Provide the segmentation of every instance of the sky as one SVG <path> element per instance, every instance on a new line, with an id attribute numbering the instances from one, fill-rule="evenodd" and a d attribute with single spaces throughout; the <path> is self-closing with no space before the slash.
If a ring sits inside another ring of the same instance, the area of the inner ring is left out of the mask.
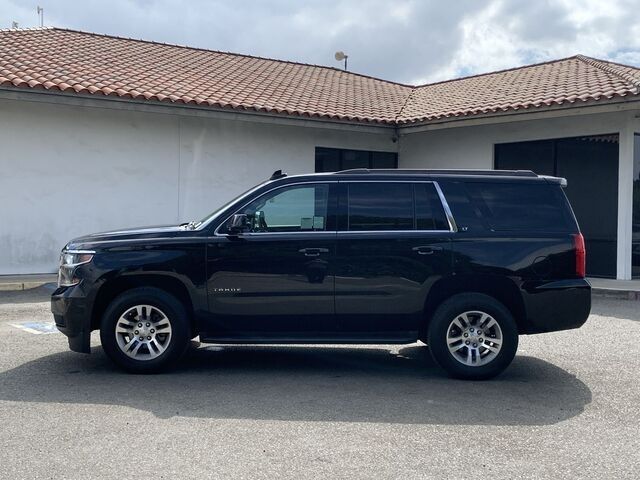
<path id="1" fill-rule="evenodd" d="M 571 56 L 578 53 L 599 58 L 640 66 L 640 0 L 297 0 L 192 0 L 183 2 L 166 0 L 35 0 L 0 0 L 0 28 L 9 28 L 14 20 L 22 28 L 39 26 L 36 5 L 44 6 L 44 25 L 136 38 L 336 67 L 342 66 L 333 56 L 338 49 L 348 54 L 348 70 L 393 81 L 415 85 Z"/>

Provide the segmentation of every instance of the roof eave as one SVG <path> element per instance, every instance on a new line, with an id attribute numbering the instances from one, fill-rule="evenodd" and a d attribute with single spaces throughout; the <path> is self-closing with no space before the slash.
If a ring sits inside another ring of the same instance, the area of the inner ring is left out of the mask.
<path id="1" fill-rule="evenodd" d="M 217 116 L 228 119 L 297 125 L 320 126 L 335 128 L 348 128 L 360 131 L 367 130 L 374 132 L 387 131 L 394 129 L 403 134 L 413 133 L 421 131 L 483 124 L 571 115 L 640 109 L 640 95 L 636 94 L 608 99 L 602 99 L 556 105 L 521 108 L 490 112 L 469 113 L 456 116 L 444 116 L 413 121 L 409 120 L 363 119 L 307 113 L 293 113 L 240 106 L 215 106 L 204 104 L 151 100 L 118 96 L 83 93 L 0 85 L 0 98 L 39 101 L 49 103 L 60 103 L 103 108 L 125 109 L 160 113 L 181 114 L 201 116 Z"/>
<path id="2" fill-rule="evenodd" d="M 0 98 L 33 101 L 54 104 L 62 104 L 78 106 L 142 111 L 152 113 L 177 114 L 192 116 L 201 116 L 250 121 L 261 123 L 274 123 L 301 126 L 311 126 L 329 128 L 351 129 L 359 131 L 381 132 L 397 128 L 393 120 L 360 120 L 344 117 L 308 114 L 294 114 L 240 106 L 236 107 L 213 106 L 205 104 L 193 104 L 177 102 L 136 99 L 122 96 L 100 95 L 55 90 L 37 89 L 0 85 Z"/>
<path id="3" fill-rule="evenodd" d="M 616 112 L 632 110 L 640 110 L 640 95 L 635 94 L 623 97 L 618 97 L 611 99 L 592 100 L 588 102 L 548 106 L 532 108 L 513 109 L 488 113 L 480 113 L 436 118 L 413 122 L 400 122 L 396 125 L 401 134 L 417 133 L 423 131 L 476 125 L 551 118 L 561 116 L 567 116 Z"/>

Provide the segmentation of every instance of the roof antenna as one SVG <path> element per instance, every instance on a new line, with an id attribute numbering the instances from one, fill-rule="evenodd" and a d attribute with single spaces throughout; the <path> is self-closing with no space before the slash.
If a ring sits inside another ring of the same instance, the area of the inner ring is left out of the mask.
<path id="1" fill-rule="evenodd" d="M 334 57 L 336 61 L 340 61 L 344 60 L 344 70 L 347 71 L 347 63 L 348 55 L 347 55 L 342 51 L 337 51 L 334 56 Z"/>
<path id="2" fill-rule="evenodd" d="M 44 24 L 44 8 L 39 6 L 37 6 L 37 13 L 39 17 L 40 23 L 40 27 L 42 28 Z"/>
<path id="3" fill-rule="evenodd" d="M 288 175 L 285 173 L 281 171 L 283 170 L 276 170 L 272 175 L 270 178 L 270 180 L 274 180 L 285 177 Z"/>

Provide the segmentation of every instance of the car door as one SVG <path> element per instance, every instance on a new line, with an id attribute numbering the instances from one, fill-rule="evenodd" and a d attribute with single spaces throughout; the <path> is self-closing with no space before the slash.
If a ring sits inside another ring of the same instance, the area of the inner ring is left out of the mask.
<path id="1" fill-rule="evenodd" d="M 433 182 L 361 181 L 341 182 L 339 209 L 339 230 L 337 236 L 336 259 L 336 313 L 341 330 L 360 337 L 414 339 L 423 317 L 423 310 L 429 289 L 438 279 L 452 272 L 450 241 L 454 224 L 446 215 L 437 187 Z"/>
<path id="2" fill-rule="evenodd" d="M 207 336 L 225 337 L 246 336 L 264 337 L 269 336 L 281 338 L 318 335 L 336 330 L 334 299 L 335 222 L 336 194 L 337 183 L 323 182 L 279 186 L 261 195 L 236 212 L 247 216 L 247 231 L 236 235 L 229 233 L 230 219 L 221 226 L 207 248 L 207 266 L 210 319 Z"/>

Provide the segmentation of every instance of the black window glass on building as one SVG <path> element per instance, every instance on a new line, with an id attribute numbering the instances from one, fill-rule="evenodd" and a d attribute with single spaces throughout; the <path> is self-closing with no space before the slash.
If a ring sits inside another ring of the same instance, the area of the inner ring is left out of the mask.
<path id="1" fill-rule="evenodd" d="M 316 147 L 315 154 L 315 171 L 318 173 L 360 168 L 379 169 L 392 169 L 398 167 L 397 153 L 393 152 L 384 152 L 357 150 Z"/>
<path id="2" fill-rule="evenodd" d="M 632 225 L 632 276 L 635 278 L 640 278 L 640 134 L 634 135 L 634 153 L 633 157 L 634 161 L 633 174 L 633 202 Z"/>
<path id="3" fill-rule="evenodd" d="M 618 134 L 610 134 L 503 144 L 495 145 L 495 169 L 522 169 L 531 170 L 539 174 L 560 176 L 566 178 L 568 182 L 565 192 L 570 201 L 582 232 L 585 238 L 587 250 L 587 274 L 591 276 L 615 277 L 617 256 L 618 172 Z"/>

